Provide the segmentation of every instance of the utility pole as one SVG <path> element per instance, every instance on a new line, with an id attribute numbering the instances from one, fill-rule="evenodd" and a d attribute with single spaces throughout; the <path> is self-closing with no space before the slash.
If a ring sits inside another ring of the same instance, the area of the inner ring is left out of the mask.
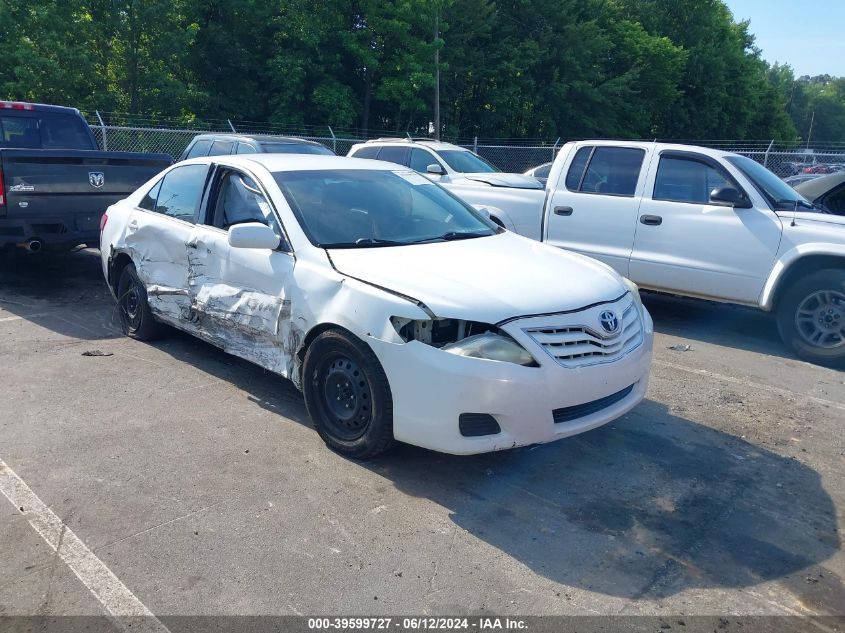
<path id="1" fill-rule="evenodd" d="M 434 51 L 435 74 L 434 101 L 434 138 L 439 141 L 441 128 L 440 121 L 440 78 L 439 55 L 439 24 L 440 10 L 439 3 L 435 3 L 434 37 L 435 53 Z"/>

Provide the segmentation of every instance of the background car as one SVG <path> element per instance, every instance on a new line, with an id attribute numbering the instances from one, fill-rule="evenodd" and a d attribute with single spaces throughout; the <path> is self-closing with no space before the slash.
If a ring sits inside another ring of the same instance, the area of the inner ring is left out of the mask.
<path id="1" fill-rule="evenodd" d="M 541 189 L 536 180 L 523 174 L 504 173 L 488 161 L 466 148 L 449 143 L 423 138 L 379 138 L 351 146 L 348 157 L 375 159 L 405 165 L 437 182 L 480 184 L 491 186 L 527 189 Z"/>
<path id="2" fill-rule="evenodd" d="M 798 185 L 807 182 L 814 180 L 822 176 L 822 174 L 798 174 L 796 175 L 790 176 L 783 179 L 786 184 L 788 184 L 794 188 Z"/>
<path id="3" fill-rule="evenodd" d="M 845 172 L 838 172 L 829 175 L 825 175 L 794 186 L 795 190 L 805 198 L 824 211 L 836 215 L 845 216 Z"/>
<path id="4" fill-rule="evenodd" d="M 553 163 L 551 161 L 537 166 L 524 172 L 525 175 L 534 177 L 545 186 L 547 180 Z"/>
<path id="5" fill-rule="evenodd" d="M 240 154 L 269 153 L 280 153 L 334 155 L 332 151 L 320 143 L 295 137 L 288 137 L 263 135 L 253 136 L 234 134 L 202 134 L 194 137 L 182 154 L 179 160 L 208 156 Z"/>

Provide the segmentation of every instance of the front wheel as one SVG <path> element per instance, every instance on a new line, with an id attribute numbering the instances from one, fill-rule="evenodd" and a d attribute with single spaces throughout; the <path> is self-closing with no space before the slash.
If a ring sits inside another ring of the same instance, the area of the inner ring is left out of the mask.
<path id="1" fill-rule="evenodd" d="M 813 272 L 787 288 L 779 304 L 777 312 L 778 329 L 783 340 L 799 357 L 814 363 L 835 367 L 845 367 L 845 270 L 830 269 Z"/>
<path id="2" fill-rule="evenodd" d="M 346 456 L 358 459 L 369 459 L 387 450 L 393 443 L 392 395 L 385 373 L 374 353 L 367 345 L 351 336 L 336 330 L 328 330 L 317 337 L 308 348 L 303 364 L 303 389 L 306 408 L 318 433 L 328 446 Z"/>

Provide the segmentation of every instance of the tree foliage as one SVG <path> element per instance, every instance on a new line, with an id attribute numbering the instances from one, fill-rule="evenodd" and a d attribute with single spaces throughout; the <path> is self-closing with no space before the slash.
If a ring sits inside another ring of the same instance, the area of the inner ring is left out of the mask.
<path id="1" fill-rule="evenodd" d="M 288 0 L 0 0 L 0 98 L 67 104 L 83 108 L 183 117 L 219 118 L 427 133 L 432 116 L 435 77 L 434 52 L 440 50 L 442 132 L 449 136 L 526 137 L 749 138 L 795 140 L 811 133 L 814 141 L 845 141 L 845 79 L 831 77 L 795 78 L 789 66 L 768 66 L 757 50 L 747 22 L 737 23 L 721 0 Z M 434 36 L 434 14 L 439 15 L 439 39 Z"/>

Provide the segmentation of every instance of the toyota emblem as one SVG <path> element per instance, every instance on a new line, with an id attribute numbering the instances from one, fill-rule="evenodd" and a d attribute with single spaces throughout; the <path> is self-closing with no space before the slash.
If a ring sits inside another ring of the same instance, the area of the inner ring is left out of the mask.
<path id="1" fill-rule="evenodd" d="M 603 330 L 609 334 L 615 333 L 619 328 L 619 320 L 616 314 L 609 310 L 604 310 L 599 316 L 599 320 Z"/>

